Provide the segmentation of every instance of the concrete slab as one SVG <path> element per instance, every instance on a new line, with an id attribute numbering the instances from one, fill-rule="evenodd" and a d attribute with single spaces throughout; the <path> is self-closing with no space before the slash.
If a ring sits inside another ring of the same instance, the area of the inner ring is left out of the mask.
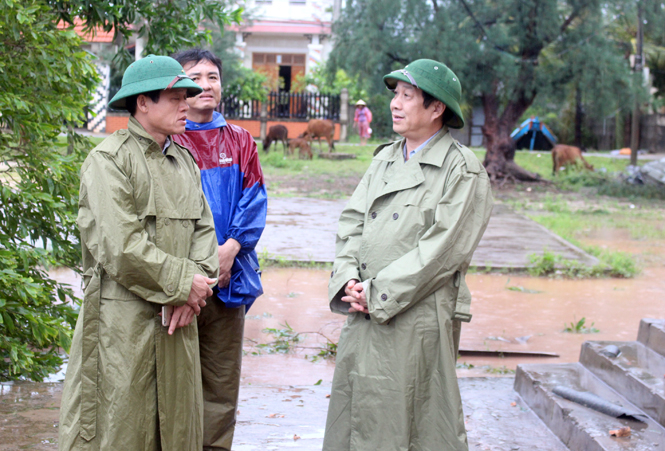
<path id="1" fill-rule="evenodd" d="M 665 320 L 661 319 L 641 319 L 638 334 L 638 341 L 642 343 L 656 352 L 665 357 Z"/>
<path id="2" fill-rule="evenodd" d="M 663 376 L 665 372 L 665 358 L 651 349 L 639 342 L 592 341 L 583 343 L 579 362 L 604 382 L 629 400 L 656 421 L 665 427 L 665 382 Z M 608 345 L 618 346 L 620 353 L 616 358 L 607 355 L 601 351 Z"/>
<path id="3" fill-rule="evenodd" d="M 317 386 L 275 386 L 243 385 L 240 389 L 238 422 L 232 451 L 271 451 L 287 449 L 310 451 L 321 451 L 329 399 L 330 383 Z M 563 451 L 567 449 L 513 390 L 514 379 L 510 377 L 487 377 L 483 378 L 461 378 L 459 382 L 463 403 L 470 450 L 513 451 L 522 450 Z M 16 383 L 0 385 L 0 450 L 32 449 L 37 450 L 57 450 L 58 408 L 60 404 L 62 383 Z"/>
<path id="4" fill-rule="evenodd" d="M 631 420 L 617 419 L 588 408 L 553 394 L 552 389 L 559 384 L 576 390 L 590 392 L 608 401 L 633 411 L 639 410 L 578 363 L 573 364 L 525 365 L 518 365 L 515 381 L 515 389 L 532 409 L 571 451 L 650 451 L 665 449 L 665 429 L 660 425 L 651 419 L 646 423 Z M 627 426 L 631 428 L 631 435 L 627 437 L 611 437 L 608 431 Z"/>
<path id="5" fill-rule="evenodd" d="M 337 222 L 347 200 L 326 200 L 306 198 L 270 198 L 266 228 L 257 246 L 257 251 L 292 260 L 302 261 L 333 262 L 335 253 L 335 239 L 337 228 Z M 565 259 L 576 260 L 590 266 L 597 264 L 598 260 L 535 222 L 510 210 L 507 206 L 496 204 L 488 227 L 473 257 L 472 265 L 480 267 L 523 269 L 527 266 L 530 254 L 541 254 L 546 251 L 562 255 Z"/>

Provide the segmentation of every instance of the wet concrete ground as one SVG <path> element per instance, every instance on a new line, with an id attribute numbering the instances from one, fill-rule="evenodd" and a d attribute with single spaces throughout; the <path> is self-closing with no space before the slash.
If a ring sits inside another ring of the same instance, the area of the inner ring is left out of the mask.
<path id="1" fill-rule="evenodd" d="M 327 200 L 303 198 L 270 198 L 266 228 L 257 247 L 258 252 L 266 251 L 272 256 L 283 257 L 289 260 L 328 262 L 334 261 L 337 222 L 347 200 Z M 570 260 L 576 260 L 588 265 L 595 265 L 597 260 L 535 222 L 514 212 L 504 205 L 496 204 L 487 229 L 473 257 L 472 265 L 480 267 L 523 269 L 529 261 L 529 254 L 541 254 L 547 250 Z"/>
<path id="2" fill-rule="evenodd" d="M 632 279 L 561 280 L 498 274 L 470 274 L 467 279 L 474 298 L 472 305 L 473 321 L 463 327 L 461 345 L 462 349 L 543 351 L 559 353 L 556 359 L 533 358 L 461 357 L 458 369 L 471 450 L 554 450 L 565 449 L 522 402 L 512 388 L 513 377 L 487 377 L 512 373 L 517 363 L 576 362 L 581 343 L 586 340 L 634 340 L 641 317 L 661 317 L 665 307 L 665 268 L 661 259 Z M 248 312 L 238 424 L 234 450 L 320 449 L 328 401 L 327 397 L 335 365 L 325 358 L 312 363 L 311 355 L 316 354 L 326 339 L 337 340 L 345 317 L 330 313 L 327 304 L 328 271 L 290 268 L 268 268 L 263 275 L 265 293 Z M 35 449 L 56 450 L 58 409 L 62 385 L 24 383 L 0 386 L 0 450 Z M 287 354 L 269 354 L 269 348 L 257 348 L 257 344 L 271 342 L 272 336 L 264 328 L 284 328 L 287 322 L 293 330 L 305 334 L 306 338 Z M 618 242 L 625 250 L 638 253 L 659 252 L 665 249 L 665 243 L 651 240 L 647 242 L 625 239 Z M 565 325 L 582 317 L 601 331 L 596 334 L 570 334 L 562 332 Z M 319 224 L 326 225 L 322 218 L 331 208 L 323 201 L 315 201 L 324 208 L 311 210 Z M 78 286 L 78 279 L 67 272 L 57 271 L 55 277 Z M 614 246 L 617 237 L 595 237 L 595 244 Z"/>
<path id="3" fill-rule="evenodd" d="M 233 447 L 233 451 L 273 451 L 286 449 L 316 451 L 321 450 L 324 432 L 330 383 L 314 386 L 242 385 L 240 393 L 238 423 Z M 512 389 L 513 378 L 467 378 L 459 380 L 463 403 L 470 450 L 512 451 L 517 450 L 565 451 L 566 447 L 550 432 Z M 0 451 L 19 450 L 57 450 L 58 408 L 61 396 L 62 384 L 17 383 L 0 387 Z"/>

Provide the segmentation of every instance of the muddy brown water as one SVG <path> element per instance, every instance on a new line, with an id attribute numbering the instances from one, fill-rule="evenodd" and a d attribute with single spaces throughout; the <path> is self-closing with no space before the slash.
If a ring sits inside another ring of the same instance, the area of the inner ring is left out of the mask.
<path id="1" fill-rule="evenodd" d="M 560 354 L 558 358 L 483 356 L 460 356 L 458 372 L 459 376 L 481 376 L 510 373 L 520 363 L 550 362 L 554 363 L 577 362 L 581 345 L 585 340 L 612 340 L 631 341 L 636 339 L 640 318 L 662 317 L 665 310 L 665 264 L 661 261 L 655 266 L 645 268 L 639 276 L 631 279 L 606 278 L 577 280 L 538 278 L 521 275 L 489 274 L 469 274 L 467 280 L 473 295 L 471 322 L 463 325 L 460 348 L 480 351 L 499 351 L 544 352 Z M 312 360 L 329 339 L 336 342 L 345 318 L 329 311 L 327 297 L 329 271 L 297 268 L 267 268 L 263 273 L 264 293 L 248 312 L 245 330 L 245 355 L 243 359 L 242 384 L 310 385 L 320 380 L 330 383 L 334 370 L 334 361 L 325 359 Z M 302 341 L 292 344 L 288 353 L 270 353 L 274 346 L 262 348 L 256 345 L 273 342 L 275 337 L 264 329 L 284 330 L 288 326 L 301 334 Z M 624 239 L 611 246 L 633 253 L 663 255 L 663 243 Z M 585 326 L 599 329 L 599 333 L 565 333 L 564 327 L 586 318 Z M 79 287 L 78 277 L 61 270 L 54 274 L 59 280 Z M 605 241 L 595 238 L 596 243 L 602 246 Z"/>
<path id="2" fill-rule="evenodd" d="M 598 279 L 572 280 L 537 278 L 520 275 L 490 274 L 470 274 L 467 279 L 474 298 L 472 305 L 473 321 L 462 328 L 461 348 L 494 351 L 552 352 L 561 355 L 556 358 L 477 357 L 461 356 L 457 375 L 462 377 L 509 374 L 519 363 L 577 362 L 581 346 L 585 340 L 635 340 L 640 319 L 646 317 L 662 317 L 665 310 L 665 242 L 633 240 L 627 234 L 586 238 L 584 244 L 594 244 L 637 254 L 649 263 L 642 273 L 633 279 Z M 345 317 L 330 312 L 327 301 L 328 270 L 291 268 L 266 268 L 263 277 L 265 293 L 248 312 L 245 330 L 245 355 L 243 360 L 240 426 L 246 427 L 238 434 L 250 443 L 263 443 L 266 434 L 286 433 L 280 429 L 266 430 L 265 409 L 277 409 L 258 395 L 290 386 L 309 386 L 315 391 L 314 402 L 328 391 L 334 371 L 334 361 L 322 359 L 312 363 L 312 357 L 328 339 L 337 341 Z M 57 420 L 62 384 L 38 383 L 0 384 L 0 451 L 20 449 L 52 450 L 57 448 Z M 497 408 L 504 407 L 514 415 L 527 413 L 528 409 L 511 410 L 510 403 L 517 396 L 511 391 L 512 379 L 491 379 L 505 382 L 504 398 L 497 399 L 496 385 L 489 384 L 494 404 L 488 405 L 488 394 L 474 386 L 484 379 L 465 379 L 461 382 L 471 443 L 496 443 L 497 435 L 489 431 L 483 416 L 494 426 Z M 258 344 L 271 342 L 274 337 L 265 328 L 284 329 L 287 324 L 295 331 L 303 334 L 305 338 L 286 354 L 270 354 L 270 347 L 260 348 Z M 564 333 L 564 327 L 583 317 L 601 332 L 591 334 Z M 312 405 L 319 416 L 309 426 L 316 428 L 315 446 L 301 449 L 319 449 L 326 402 Z M 54 277 L 80 290 L 80 279 L 71 272 L 60 270 L 52 273 Z M 273 449 L 264 444 L 237 449 Z M 305 429 L 296 427 L 305 442 Z M 308 422 L 295 416 L 293 421 Z M 321 380 L 322 385 L 311 387 Z M 521 449 L 535 449 L 532 445 Z M 515 420 L 507 423 L 514 427 Z"/>
<path id="3" fill-rule="evenodd" d="M 559 358 L 513 357 L 460 357 L 459 376 L 476 376 L 509 372 L 519 363 L 544 362 L 561 363 L 578 361 L 581 343 L 588 340 L 612 340 L 631 341 L 636 339 L 640 318 L 662 317 L 665 310 L 665 265 L 645 269 L 638 277 L 631 279 L 612 278 L 576 280 L 536 278 L 523 275 L 473 274 L 466 276 L 473 295 L 471 323 L 463 325 L 460 348 L 464 349 L 498 351 L 547 352 L 560 354 Z M 345 317 L 329 312 L 327 301 L 328 271 L 301 269 L 268 269 L 264 272 L 265 294 L 259 298 L 248 314 L 245 332 L 247 353 L 243 362 L 243 383 L 309 384 L 320 379 L 329 383 L 335 366 L 329 361 L 312 362 L 304 357 L 313 353 L 312 349 L 298 349 L 288 355 L 270 354 L 255 355 L 251 340 L 264 343 L 271 341 L 271 335 L 261 331 L 265 328 L 282 328 L 286 321 L 297 332 L 321 332 L 336 342 Z M 586 326 L 598 329 L 599 333 L 565 333 L 564 328 L 583 318 Z M 325 341 L 321 336 L 309 333 L 302 346 L 316 347 Z M 510 286 L 524 291 L 511 291 Z"/>

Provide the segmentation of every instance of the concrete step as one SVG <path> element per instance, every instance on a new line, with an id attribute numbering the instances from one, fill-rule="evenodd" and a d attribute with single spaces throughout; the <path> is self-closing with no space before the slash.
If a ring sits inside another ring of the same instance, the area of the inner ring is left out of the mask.
<path id="1" fill-rule="evenodd" d="M 661 319 L 641 319 L 637 340 L 661 355 L 665 356 L 665 320 Z"/>
<path id="2" fill-rule="evenodd" d="M 640 342 L 625 342 L 596 341 L 583 343 L 579 362 L 596 375 L 600 379 L 634 404 L 656 421 L 665 427 L 665 357 Z M 620 352 L 616 357 L 605 351 L 608 346 L 616 346 Z"/>
<path id="3" fill-rule="evenodd" d="M 650 451 L 665 450 L 665 429 L 661 425 L 649 418 L 646 423 L 634 420 L 614 418 L 558 396 L 551 392 L 555 386 L 564 386 L 575 390 L 590 392 L 610 402 L 621 406 L 632 411 L 639 411 L 637 407 L 633 405 L 578 363 L 572 364 L 540 364 L 518 365 L 515 380 L 515 389 L 529 406 L 570 450 L 577 451 Z M 628 437 L 611 437 L 608 431 L 630 426 L 632 434 Z"/>

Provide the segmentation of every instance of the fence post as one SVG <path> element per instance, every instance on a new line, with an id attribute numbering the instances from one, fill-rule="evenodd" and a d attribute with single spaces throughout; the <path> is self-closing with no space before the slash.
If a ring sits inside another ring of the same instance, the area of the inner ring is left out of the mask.
<path id="1" fill-rule="evenodd" d="M 347 142 L 347 134 L 348 114 L 349 94 L 347 88 L 343 88 L 341 91 L 340 100 L 340 142 Z"/>
<path id="2" fill-rule="evenodd" d="M 267 102 L 261 102 L 260 111 L 260 138 L 261 140 L 265 140 L 267 133 Z"/>

